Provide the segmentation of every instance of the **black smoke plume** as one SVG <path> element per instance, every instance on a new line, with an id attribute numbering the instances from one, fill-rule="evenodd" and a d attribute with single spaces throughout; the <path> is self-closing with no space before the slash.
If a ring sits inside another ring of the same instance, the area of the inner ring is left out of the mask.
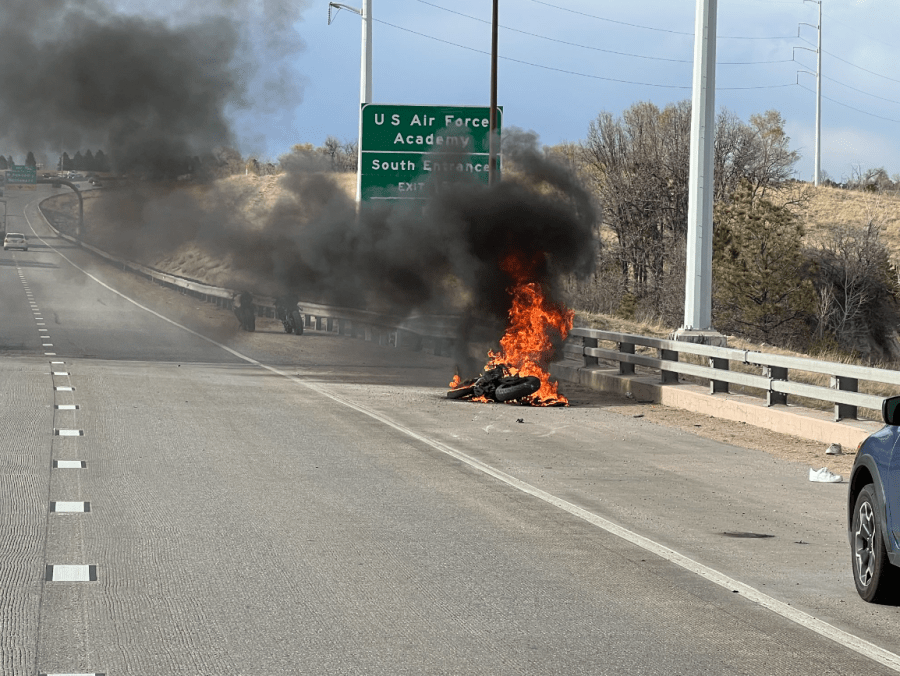
<path id="1" fill-rule="evenodd" d="M 111 0 L 2 0 L 0 10 L 0 142 L 11 151 L 39 150 L 51 162 L 65 151 L 102 147 L 120 173 L 162 175 L 176 159 L 208 156 L 215 148 L 236 143 L 227 114 L 238 109 L 273 105 L 268 93 L 278 90 L 280 104 L 297 103 L 300 92 L 283 73 L 284 57 L 302 48 L 301 39 L 288 28 L 308 2 L 219 0 L 202 4 L 203 10 L 186 16 L 184 2 L 163 2 L 140 6 L 142 12 L 157 11 L 157 16 L 119 13 L 122 3 Z M 266 35 L 264 47 L 254 46 L 249 38 Z M 274 64 L 271 72 L 261 73 L 261 63 Z"/>
<path id="2" fill-rule="evenodd" d="M 207 245 L 229 255 L 235 268 L 264 277 L 280 291 L 331 304 L 380 310 L 405 315 L 416 313 L 452 314 L 460 317 L 458 361 L 464 361 L 471 330 L 476 326 L 492 326 L 498 339 L 505 325 L 511 302 L 510 289 L 518 283 L 540 283 L 553 298 L 559 299 L 558 283 L 566 274 L 588 275 L 594 266 L 596 213 L 588 192 L 566 166 L 538 147 L 536 135 L 513 130 L 503 137 L 503 159 L 512 170 L 493 188 L 465 180 L 441 185 L 427 201 L 396 205 L 364 204 L 357 214 L 355 202 L 322 170 L 320 159 L 306 153 L 284 157 L 281 184 L 286 194 L 267 218 L 264 228 L 250 233 L 246 226 L 208 229 L 205 234 L 217 233 Z M 511 257 L 524 264 L 514 271 L 506 263 Z"/>

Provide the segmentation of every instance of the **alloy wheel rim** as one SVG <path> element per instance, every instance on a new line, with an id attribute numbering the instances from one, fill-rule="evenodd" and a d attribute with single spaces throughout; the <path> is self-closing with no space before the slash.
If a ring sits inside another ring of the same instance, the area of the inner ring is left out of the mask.
<path id="1" fill-rule="evenodd" d="M 859 508 L 857 529 L 855 535 L 854 551 L 855 555 L 857 579 L 862 586 L 868 586 L 874 575 L 874 550 L 873 545 L 875 529 L 875 523 L 874 512 L 870 503 L 866 500 Z"/>

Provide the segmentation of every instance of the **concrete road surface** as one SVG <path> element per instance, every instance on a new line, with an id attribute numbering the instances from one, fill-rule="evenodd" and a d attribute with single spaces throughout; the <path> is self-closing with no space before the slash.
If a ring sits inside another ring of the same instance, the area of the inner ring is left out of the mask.
<path id="1" fill-rule="evenodd" d="M 854 593 L 844 518 L 845 485 L 810 484 L 805 467 L 614 414 L 615 398 L 578 390 L 571 408 L 540 409 L 450 401 L 443 396 L 454 367 L 450 360 L 318 332 L 286 336 L 277 321 L 259 320 L 257 333 L 239 333 L 234 315 L 123 273 L 51 234 L 35 209 L 41 190 L 10 198 L 10 212 L 27 220 L 31 251 L 2 253 L 0 269 L 0 673 L 7 674 L 716 674 L 884 674 L 900 672 L 897 607 L 866 605 Z"/>

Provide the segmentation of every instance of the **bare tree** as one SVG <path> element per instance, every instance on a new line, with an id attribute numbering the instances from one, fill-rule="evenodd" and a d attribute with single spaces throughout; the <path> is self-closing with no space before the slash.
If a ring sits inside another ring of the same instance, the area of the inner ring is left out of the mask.
<path id="1" fill-rule="evenodd" d="M 660 314 L 668 314 L 683 301 L 670 296 L 682 293 L 669 282 L 669 276 L 683 262 L 675 260 L 676 252 L 681 252 L 687 225 L 691 105 L 688 100 L 661 109 L 649 102 L 636 103 L 617 118 L 604 111 L 590 124 L 587 138 L 581 144 L 580 162 L 597 192 L 603 207 L 604 219 L 616 235 L 625 289 Z M 768 191 L 789 179 L 799 155 L 789 148 L 783 120 L 776 110 L 753 116 L 747 124 L 723 108 L 717 117 L 715 152 L 714 198 L 717 202 L 729 199 L 744 180 L 755 198 L 765 197 Z"/>

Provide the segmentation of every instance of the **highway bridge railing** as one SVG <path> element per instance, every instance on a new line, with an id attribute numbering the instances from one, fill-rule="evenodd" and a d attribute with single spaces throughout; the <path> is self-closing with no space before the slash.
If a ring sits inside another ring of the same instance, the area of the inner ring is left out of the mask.
<path id="1" fill-rule="evenodd" d="M 421 314 L 408 316 L 302 301 L 298 302 L 305 327 L 360 338 L 380 344 L 417 350 L 427 349 L 438 355 L 451 355 L 457 335 L 458 316 Z M 241 291 L 207 284 L 200 281 L 169 273 L 119 257 L 60 231 L 44 217 L 45 222 L 61 237 L 92 252 L 124 270 L 128 270 L 156 283 L 231 310 L 234 296 Z M 259 317 L 275 317 L 275 298 L 255 293 L 251 290 Z"/>
<path id="2" fill-rule="evenodd" d="M 619 374 L 625 376 L 634 374 L 636 365 L 659 372 L 661 384 L 676 384 L 681 376 L 689 376 L 708 383 L 710 395 L 728 394 L 732 385 L 764 392 L 767 406 L 788 404 L 788 397 L 800 397 L 833 406 L 834 421 L 857 420 L 859 407 L 880 411 L 885 397 L 859 391 L 859 382 L 864 381 L 895 387 L 900 394 L 900 372 L 891 370 L 748 350 L 714 346 L 587 328 L 573 328 L 564 346 L 565 356 L 579 360 L 583 368 L 596 368 L 601 363 L 617 366 Z M 817 385 L 790 378 L 797 372 L 816 374 L 829 378 L 830 386 Z M 656 351 L 656 356 L 637 352 L 637 346 Z M 682 355 L 694 355 L 694 361 L 682 360 Z"/>

